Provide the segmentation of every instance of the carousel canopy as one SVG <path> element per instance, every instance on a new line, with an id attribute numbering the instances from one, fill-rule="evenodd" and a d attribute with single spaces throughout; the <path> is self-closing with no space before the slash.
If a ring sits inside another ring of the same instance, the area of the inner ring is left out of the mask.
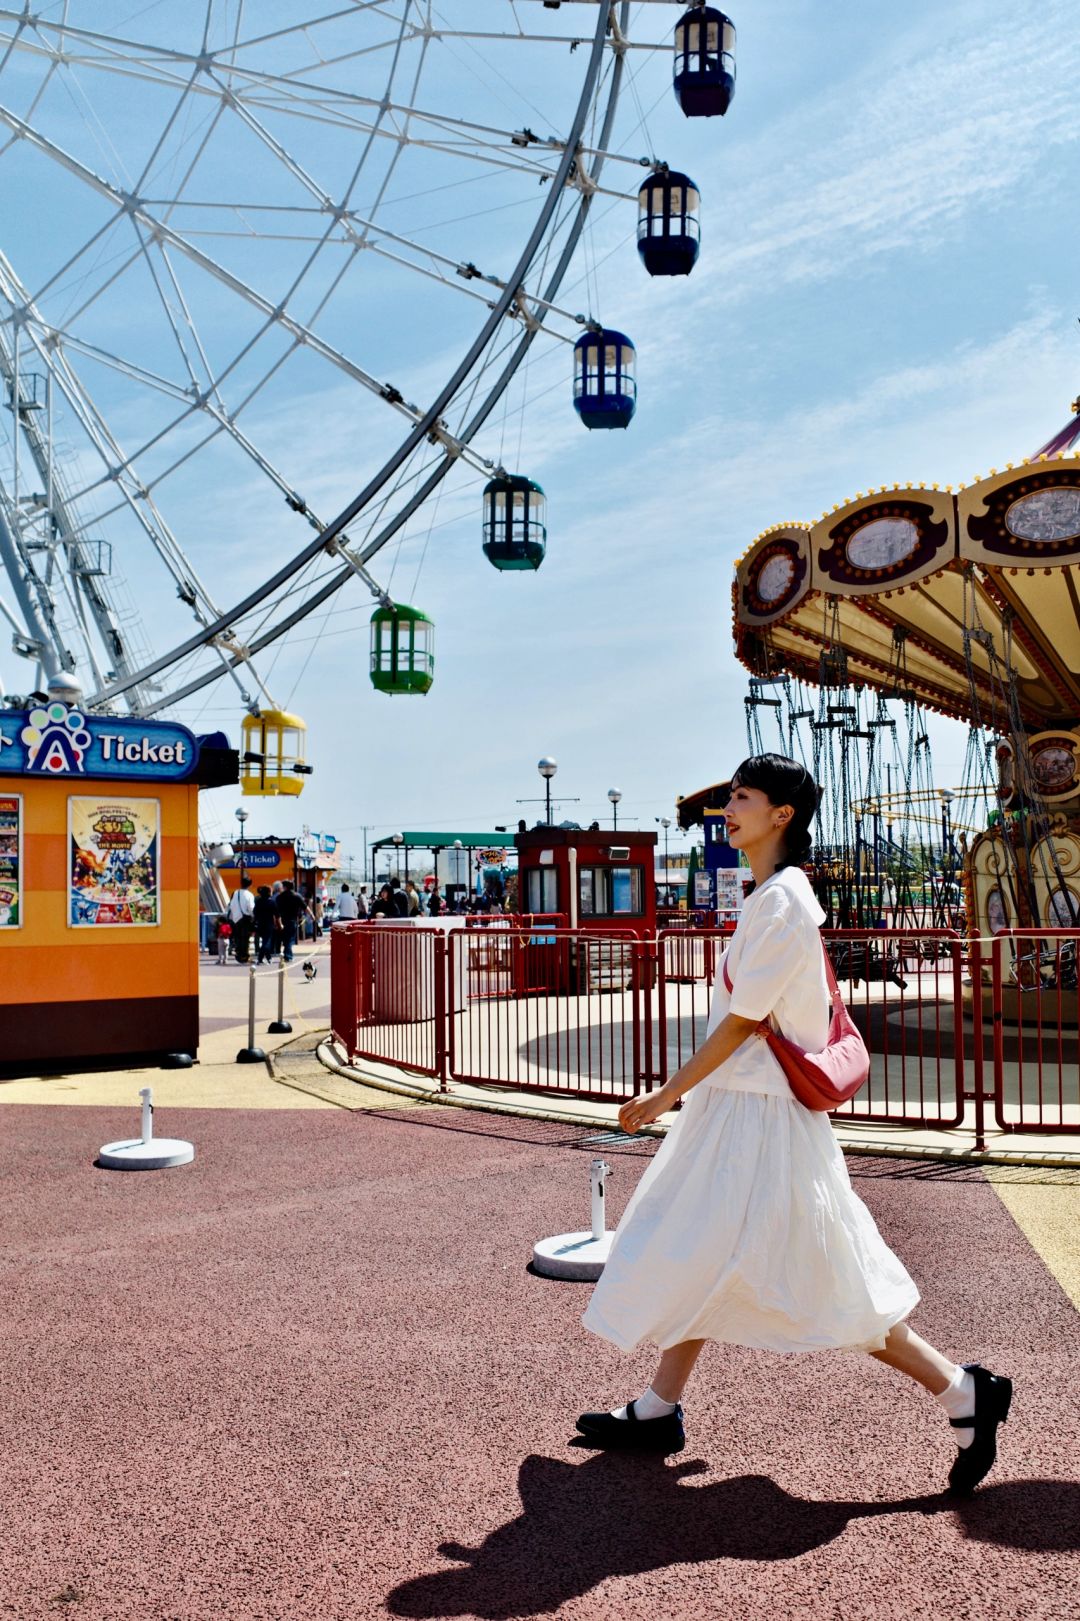
<path id="1" fill-rule="evenodd" d="M 1080 723 L 1080 454 L 1045 454 L 958 489 L 921 486 L 871 490 L 823 515 L 817 523 L 784 522 L 759 536 L 737 564 L 733 593 L 735 647 L 740 660 L 757 677 L 787 672 L 816 684 L 830 685 L 830 661 L 843 657 L 845 681 L 863 683 L 885 694 L 903 695 L 972 725 L 1035 731 Z"/>

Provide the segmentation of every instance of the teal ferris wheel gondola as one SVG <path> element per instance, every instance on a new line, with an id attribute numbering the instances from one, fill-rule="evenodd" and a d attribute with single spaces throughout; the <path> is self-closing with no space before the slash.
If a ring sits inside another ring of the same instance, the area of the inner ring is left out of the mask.
<path id="1" fill-rule="evenodd" d="M 636 410 L 637 390 L 634 372 L 636 353 L 633 343 L 623 333 L 610 329 L 588 330 L 575 344 L 574 405 L 583 423 L 590 429 L 627 428 Z"/>
<path id="2" fill-rule="evenodd" d="M 686 117 L 723 116 L 727 111 L 735 94 L 735 28 L 730 19 L 716 8 L 698 3 L 685 13 L 675 28 L 674 89 L 676 100 Z"/>
<path id="3" fill-rule="evenodd" d="M 371 618 L 370 675 L 374 688 L 389 695 L 425 694 L 432 686 L 434 665 L 433 644 L 434 624 L 425 614 L 406 605 L 395 604 L 376 609 Z"/>
<path id="4" fill-rule="evenodd" d="M 689 275 L 700 253 L 699 191 L 694 181 L 686 174 L 660 169 L 649 176 L 639 189 L 638 250 L 647 271 L 652 276 Z"/>
<path id="5" fill-rule="evenodd" d="M 499 570 L 537 570 L 543 560 L 546 549 L 546 497 L 541 486 L 528 478 L 499 472 L 486 486 L 483 495 L 483 551 L 488 560 Z"/>

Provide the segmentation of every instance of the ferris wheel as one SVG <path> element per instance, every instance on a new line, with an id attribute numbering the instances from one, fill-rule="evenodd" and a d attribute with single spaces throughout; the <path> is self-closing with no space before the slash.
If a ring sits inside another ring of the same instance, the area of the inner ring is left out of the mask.
<path id="1" fill-rule="evenodd" d="M 634 343 L 590 308 L 559 303 L 591 210 L 638 203 L 637 246 L 649 274 L 687 275 L 699 255 L 698 193 L 693 181 L 648 151 L 646 104 L 673 92 L 687 117 L 724 113 L 734 91 L 734 27 L 702 1 L 626 0 L 356 0 L 331 6 L 310 0 L 208 0 L 201 6 L 136 6 L 129 0 L 58 0 L 34 10 L 0 6 L 0 170 L 7 202 L 0 255 L 0 610 L 17 660 L 12 703 L 52 674 L 76 671 L 89 705 L 149 715 L 187 703 L 217 680 L 231 680 L 250 713 L 273 709 L 268 672 L 281 641 L 352 580 L 374 599 L 371 680 L 383 692 L 425 692 L 433 675 L 430 621 L 394 597 L 375 571 L 381 550 L 404 535 L 433 536 L 432 503 L 447 485 L 483 505 L 483 552 L 497 568 L 537 568 L 545 548 L 543 489 L 505 458 L 490 428 L 535 343 L 565 355 L 568 401 L 587 428 L 626 427 L 635 409 Z"/>

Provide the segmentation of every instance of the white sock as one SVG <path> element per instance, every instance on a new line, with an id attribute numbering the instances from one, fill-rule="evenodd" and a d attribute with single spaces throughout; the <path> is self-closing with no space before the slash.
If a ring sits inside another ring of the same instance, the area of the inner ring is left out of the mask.
<path id="1" fill-rule="evenodd" d="M 637 1398 L 634 1404 L 636 1418 L 640 1420 L 649 1420 L 669 1415 L 674 1412 L 677 1404 L 666 1402 L 657 1396 L 650 1385 L 641 1397 Z M 611 1416 L 621 1419 L 629 1418 L 626 1406 L 612 1412 Z"/>
<path id="2" fill-rule="evenodd" d="M 935 1398 L 943 1406 L 949 1419 L 973 1417 L 975 1412 L 975 1389 L 973 1375 L 962 1367 L 958 1367 L 946 1389 Z M 958 1427 L 953 1432 L 958 1446 L 963 1449 L 971 1445 L 974 1439 L 974 1428 Z"/>

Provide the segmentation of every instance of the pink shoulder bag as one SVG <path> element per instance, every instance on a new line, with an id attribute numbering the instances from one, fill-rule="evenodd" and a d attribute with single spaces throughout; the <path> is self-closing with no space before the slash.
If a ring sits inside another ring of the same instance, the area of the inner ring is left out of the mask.
<path id="1" fill-rule="evenodd" d="M 822 947 L 832 1002 L 832 1013 L 827 1044 L 821 1053 L 808 1053 L 780 1033 L 768 1020 L 762 1021 L 759 1029 L 784 1072 L 795 1098 L 811 1111 L 828 1111 L 851 1099 L 865 1083 L 869 1075 L 870 1061 L 866 1045 L 841 996 L 830 960 L 822 940 Z M 723 967 L 724 982 L 730 996 L 733 985 L 725 960 Z"/>

